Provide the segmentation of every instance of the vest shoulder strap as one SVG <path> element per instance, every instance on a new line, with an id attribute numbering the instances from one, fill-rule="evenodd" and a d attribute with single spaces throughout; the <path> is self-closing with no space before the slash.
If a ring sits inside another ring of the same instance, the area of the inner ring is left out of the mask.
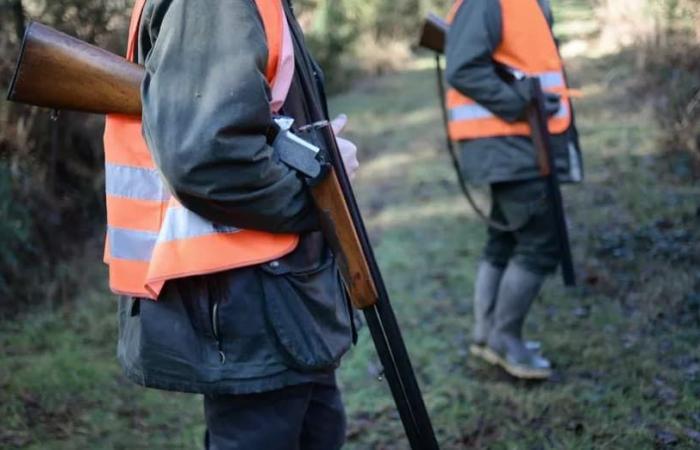
<path id="1" fill-rule="evenodd" d="M 139 26 L 145 5 L 147 0 L 136 0 L 132 13 L 129 29 L 126 58 L 134 63 L 136 60 L 136 44 L 138 41 L 138 36 Z"/>
<path id="2" fill-rule="evenodd" d="M 284 23 L 284 12 L 281 3 L 282 0 L 254 0 L 260 15 L 265 32 L 268 46 L 268 59 L 266 69 L 266 77 L 269 83 L 273 85 L 278 66 L 283 55 Z M 136 0 L 132 12 L 129 29 L 126 58 L 132 62 L 136 61 L 136 52 L 138 40 L 139 27 L 143 13 L 147 0 Z"/>

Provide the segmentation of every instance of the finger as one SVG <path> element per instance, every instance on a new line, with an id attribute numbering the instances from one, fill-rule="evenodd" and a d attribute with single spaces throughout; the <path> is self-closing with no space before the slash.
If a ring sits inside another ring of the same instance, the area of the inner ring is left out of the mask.
<path id="1" fill-rule="evenodd" d="M 346 115 L 345 114 L 341 114 L 336 117 L 336 118 L 332 120 L 331 125 L 334 132 L 337 136 L 344 129 L 347 123 L 348 119 Z"/>

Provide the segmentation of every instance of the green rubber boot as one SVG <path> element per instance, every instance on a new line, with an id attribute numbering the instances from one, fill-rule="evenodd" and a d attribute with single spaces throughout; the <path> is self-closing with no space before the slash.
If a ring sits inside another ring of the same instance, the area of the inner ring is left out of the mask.
<path id="1" fill-rule="evenodd" d="M 514 263 L 510 263 L 503 274 L 498 290 L 493 318 L 493 326 L 488 338 L 488 344 L 483 353 L 484 359 L 501 367 L 512 376 L 524 379 L 548 379 L 551 375 L 551 363 L 543 357 L 522 339 L 522 328 L 529 309 L 539 292 L 545 277 L 539 274 L 534 273 Z"/>
<path id="2" fill-rule="evenodd" d="M 492 327 L 493 317 L 498 289 L 504 269 L 496 266 L 486 261 L 482 261 L 478 267 L 474 290 L 473 308 L 474 318 L 474 323 L 472 335 L 472 343 L 470 346 L 470 353 L 475 356 L 483 358 L 487 340 Z"/>

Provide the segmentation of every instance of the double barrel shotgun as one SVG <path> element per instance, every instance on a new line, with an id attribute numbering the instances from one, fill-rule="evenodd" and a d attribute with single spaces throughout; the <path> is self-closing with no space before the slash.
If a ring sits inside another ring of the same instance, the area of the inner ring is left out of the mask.
<path id="1" fill-rule="evenodd" d="M 539 79 L 535 77 L 530 79 L 532 92 L 532 100 L 527 109 L 526 115 L 530 127 L 540 173 L 546 184 L 547 196 L 552 207 L 561 257 L 562 278 L 566 286 L 576 286 L 576 280 L 561 192 L 555 166 L 544 103 L 544 94 Z M 449 29 L 448 23 L 440 17 L 430 13 L 424 22 L 419 42 L 419 46 L 434 52 L 435 56 L 438 86 L 444 125 L 447 138 L 447 146 L 452 163 L 456 171 L 460 186 L 468 201 L 480 216 L 491 226 L 508 230 L 508 226 L 493 222 L 481 212 L 473 200 L 462 175 L 454 144 L 449 136 L 448 125 L 449 118 L 445 100 L 445 89 L 440 56 L 444 54 L 446 39 Z M 507 68 L 499 67 L 499 74 L 503 76 L 506 81 L 513 80 L 513 75 Z"/>
<path id="2" fill-rule="evenodd" d="M 345 171 L 332 128 L 319 109 L 314 112 L 314 128 L 325 148 L 331 168 L 323 180 L 311 188 L 312 196 L 321 214 L 323 232 L 337 259 L 345 285 L 354 306 L 363 312 L 412 450 L 435 450 L 439 448 L 413 369 L 380 272 L 348 177 Z M 64 109 L 103 114 L 141 115 L 140 87 L 144 76 L 144 68 L 116 55 L 67 35 L 34 21 L 26 30 L 17 66 L 8 94 L 8 100 L 59 110 Z M 301 80 L 307 90 L 310 80 Z"/>

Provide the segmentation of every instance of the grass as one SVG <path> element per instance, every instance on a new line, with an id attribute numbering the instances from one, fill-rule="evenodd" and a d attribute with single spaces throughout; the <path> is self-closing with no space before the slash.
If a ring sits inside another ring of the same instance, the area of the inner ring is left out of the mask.
<path id="1" fill-rule="evenodd" d="M 698 184 L 659 175 L 665 157 L 655 145 L 656 131 L 645 106 L 628 98 L 625 83 L 616 86 L 610 74 L 631 67 L 625 53 L 598 59 L 580 58 L 572 63 L 573 77 L 588 96 L 578 104 L 579 124 L 587 160 L 588 182 L 582 187 L 566 188 L 576 256 L 583 287 L 567 292 L 557 279 L 550 283 L 528 322 L 529 335 L 541 340 L 558 367 L 553 381 L 542 384 L 517 382 L 467 356 L 473 274 L 484 236 L 483 227 L 468 209 L 458 191 L 444 150 L 431 70 L 418 70 L 370 84 L 336 99 L 333 109 L 349 113 L 358 138 L 365 139 L 364 165 L 357 182 L 357 194 L 365 208 L 379 258 L 443 448 L 612 448 L 697 447 L 700 405 L 698 307 L 688 308 L 688 299 L 697 290 L 698 276 L 691 253 L 696 252 Z M 367 350 L 371 345 L 366 336 L 345 361 L 342 378 L 348 406 L 355 419 L 348 448 L 407 448 L 384 384 L 376 383 L 376 358 Z M 387 114 L 388 109 L 410 112 L 406 114 Z"/>
<path id="2" fill-rule="evenodd" d="M 332 101 L 332 110 L 350 115 L 349 134 L 360 144 L 362 169 L 354 185 L 442 448 L 536 449 L 699 448 L 700 442 L 700 285 L 697 206 L 700 187 L 694 180 L 674 173 L 656 140 L 657 132 L 646 104 L 628 96 L 631 55 L 622 54 L 594 57 L 579 56 L 568 64 L 575 84 L 583 89 L 587 97 L 577 102 L 578 122 L 586 155 L 587 183 L 565 190 L 581 287 L 567 292 L 557 278 L 549 283 L 527 322 L 527 336 L 540 340 L 556 365 L 555 379 L 540 384 L 518 382 L 468 356 L 473 275 L 486 232 L 461 198 L 443 144 L 433 73 L 424 61 L 400 74 L 365 82 Z M 115 361 L 116 328 L 115 303 L 104 287 L 104 269 L 96 264 L 80 264 L 87 286 L 74 302 L 28 311 L 11 322 L 0 322 L 0 449 L 145 449 L 200 448 L 203 429 L 200 400 L 196 396 L 144 390 L 124 380 Z M 348 449 L 404 449 L 408 447 L 385 382 L 378 380 L 379 365 L 366 329 L 357 345 L 345 359 L 339 372 L 349 415 Z M 590 18 L 577 2 L 577 8 L 556 8 L 562 23 Z M 99 259 L 90 251 L 86 258 Z"/>

